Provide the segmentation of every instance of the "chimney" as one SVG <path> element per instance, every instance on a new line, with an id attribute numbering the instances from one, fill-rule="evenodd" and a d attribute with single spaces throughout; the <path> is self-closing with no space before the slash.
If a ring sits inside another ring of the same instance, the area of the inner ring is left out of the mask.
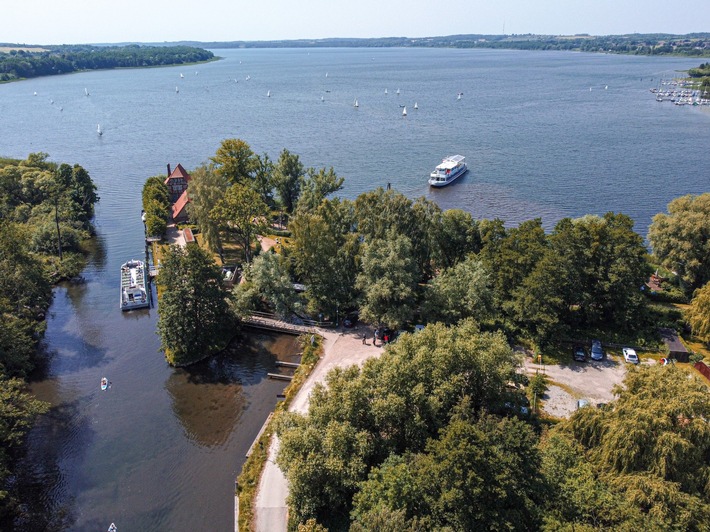
<path id="1" fill-rule="evenodd" d="M 171 174 L 171 166 L 169 162 L 167 165 L 167 176 L 169 177 Z"/>

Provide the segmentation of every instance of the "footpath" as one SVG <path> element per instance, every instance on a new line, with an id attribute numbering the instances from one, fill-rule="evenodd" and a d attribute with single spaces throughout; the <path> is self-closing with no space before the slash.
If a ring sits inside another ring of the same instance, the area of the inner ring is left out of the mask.
<path id="1" fill-rule="evenodd" d="M 362 365 L 367 359 L 379 356 L 384 348 L 372 346 L 372 329 L 364 326 L 351 329 L 340 328 L 335 330 L 318 329 L 318 333 L 324 338 L 324 352 L 323 356 L 290 405 L 289 410 L 305 414 L 308 408 L 310 393 L 316 383 L 323 383 L 328 372 L 335 367 L 348 367 L 354 365 Z M 274 436 L 269 447 L 267 461 L 258 486 L 255 505 L 255 527 L 258 532 L 285 532 L 287 528 L 288 516 L 286 500 L 288 495 L 288 483 L 282 471 L 275 463 L 279 447 L 278 437 Z M 368 336 L 367 343 L 363 344 L 362 339 L 365 332 Z"/>

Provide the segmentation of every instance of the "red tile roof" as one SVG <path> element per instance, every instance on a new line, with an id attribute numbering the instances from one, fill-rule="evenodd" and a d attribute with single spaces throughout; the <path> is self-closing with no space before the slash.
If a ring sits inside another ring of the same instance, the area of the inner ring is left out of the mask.
<path id="1" fill-rule="evenodd" d="M 187 205 L 190 201 L 187 190 L 185 190 L 178 199 L 172 206 L 172 217 L 174 221 L 179 217 L 185 213 L 183 212 Z"/>
<path id="2" fill-rule="evenodd" d="M 166 185 L 170 179 L 178 178 L 182 178 L 189 182 L 191 178 L 190 174 L 184 169 L 180 163 L 178 163 L 174 170 L 170 174 L 165 181 Z"/>

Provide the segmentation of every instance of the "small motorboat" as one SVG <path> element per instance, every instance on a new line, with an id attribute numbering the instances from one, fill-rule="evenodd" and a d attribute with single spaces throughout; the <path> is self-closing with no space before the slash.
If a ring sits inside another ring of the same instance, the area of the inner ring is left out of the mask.
<path id="1" fill-rule="evenodd" d="M 101 382 L 101 390 L 105 391 L 108 387 L 109 384 L 107 379 L 106 377 L 102 377 Z"/>

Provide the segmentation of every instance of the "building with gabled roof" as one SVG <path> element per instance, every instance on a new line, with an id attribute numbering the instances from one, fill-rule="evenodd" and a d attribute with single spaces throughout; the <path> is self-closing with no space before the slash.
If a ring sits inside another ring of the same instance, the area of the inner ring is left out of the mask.
<path id="1" fill-rule="evenodd" d="M 189 215 L 187 207 L 190 201 L 187 188 L 185 189 L 178 199 L 173 203 L 171 212 L 172 218 L 175 223 L 179 223 L 184 222 L 188 220 Z"/>
<path id="2" fill-rule="evenodd" d="M 171 203 L 175 203 L 188 187 L 189 182 L 191 178 L 190 174 L 179 164 L 171 171 L 170 163 L 167 165 L 168 175 L 164 182 L 167 186 Z"/>

